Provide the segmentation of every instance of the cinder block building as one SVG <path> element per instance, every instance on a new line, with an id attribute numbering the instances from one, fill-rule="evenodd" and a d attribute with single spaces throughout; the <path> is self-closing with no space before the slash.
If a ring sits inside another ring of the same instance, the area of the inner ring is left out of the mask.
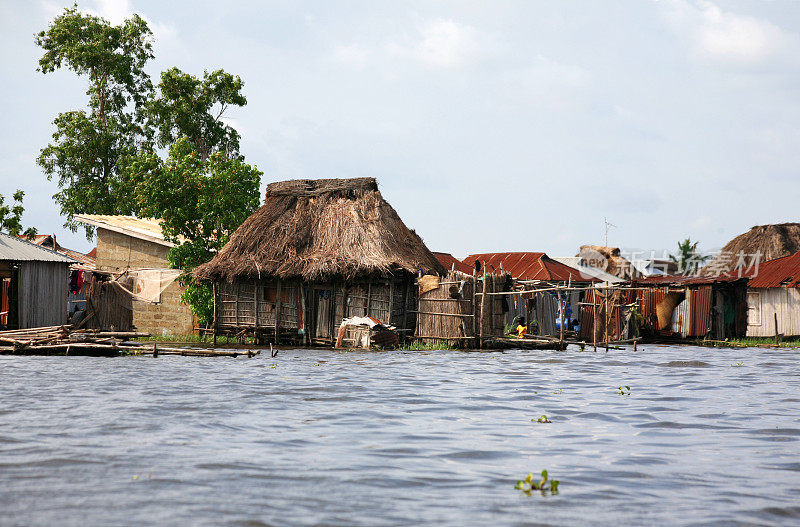
<path id="1" fill-rule="evenodd" d="M 158 220 L 137 218 L 132 216 L 78 215 L 74 219 L 96 228 L 97 243 L 96 258 L 96 270 L 119 274 L 129 271 L 169 269 L 168 254 L 170 249 L 174 244 L 165 240 Z M 183 289 L 178 282 L 174 282 L 161 292 L 155 302 L 133 301 L 133 325 L 140 331 L 148 332 L 155 335 L 188 334 L 194 330 L 194 318 L 190 307 L 180 302 Z"/>

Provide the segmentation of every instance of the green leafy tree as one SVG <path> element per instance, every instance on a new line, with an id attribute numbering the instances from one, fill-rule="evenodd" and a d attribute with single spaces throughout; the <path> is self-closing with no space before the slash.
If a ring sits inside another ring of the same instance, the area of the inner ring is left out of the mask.
<path id="1" fill-rule="evenodd" d="M 137 174 L 137 183 L 133 191 L 139 213 L 144 216 L 158 217 L 162 219 L 162 229 L 166 239 L 176 244 L 170 251 L 169 258 L 171 267 L 187 271 L 180 280 L 185 287 L 183 301 L 191 306 L 202 324 L 210 323 L 213 312 L 213 300 L 210 288 L 206 283 L 195 283 L 188 273 L 197 266 L 210 260 L 217 251 L 228 242 L 230 234 L 258 207 L 261 172 L 238 157 L 231 158 L 220 152 L 213 152 L 205 161 L 195 149 L 191 140 L 183 136 L 171 146 L 167 159 L 163 160 L 154 152 L 143 152 L 132 161 L 128 169 Z"/>
<path id="2" fill-rule="evenodd" d="M 223 122 L 222 117 L 230 106 L 244 106 L 248 102 L 242 93 L 243 83 L 240 78 L 221 70 L 211 72 L 205 71 L 202 79 L 183 72 L 177 68 L 171 68 L 161 74 L 161 81 L 158 86 L 159 95 L 148 105 L 148 114 L 158 131 L 158 146 L 166 147 L 185 137 L 204 161 L 214 152 L 223 152 L 229 157 L 236 157 L 239 152 L 239 135 L 237 131 Z"/>
<path id="3" fill-rule="evenodd" d="M 65 225 L 75 231 L 78 225 L 72 219 L 75 214 L 84 213 L 107 214 L 129 214 L 133 212 L 133 203 L 122 190 L 128 187 L 122 176 L 121 165 L 125 157 L 134 154 L 141 145 L 148 142 L 152 135 L 145 124 L 144 105 L 152 93 L 152 83 L 144 68 L 148 60 L 152 58 L 152 33 L 143 19 L 136 14 L 115 27 L 105 19 L 81 13 L 74 5 L 55 18 L 46 30 L 36 35 L 36 42 L 44 51 L 38 70 L 46 74 L 65 67 L 88 80 L 88 110 L 75 110 L 59 114 L 54 121 L 53 141 L 43 149 L 37 161 L 49 179 L 57 178 L 60 190 L 54 197 L 67 221 Z M 87 237 L 91 238 L 92 230 L 87 227 Z"/>
<path id="4" fill-rule="evenodd" d="M 21 220 L 24 209 L 22 203 L 24 196 L 24 192 L 18 189 L 12 196 L 13 202 L 9 205 L 6 204 L 6 198 L 0 194 L 0 231 L 4 231 L 13 236 L 18 236 L 22 234 L 31 239 L 36 233 L 36 229 L 29 227 L 23 231 Z"/>
<path id="5" fill-rule="evenodd" d="M 670 256 L 670 260 L 676 263 L 678 268 L 678 274 L 690 275 L 691 274 L 696 274 L 698 270 L 706 261 L 710 259 L 710 255 L 702 255 L 697 249 L 699 242 L 691 242 L 690 238 L 687 238 L 683 241 L 678 243 L 678 253 Z"/>

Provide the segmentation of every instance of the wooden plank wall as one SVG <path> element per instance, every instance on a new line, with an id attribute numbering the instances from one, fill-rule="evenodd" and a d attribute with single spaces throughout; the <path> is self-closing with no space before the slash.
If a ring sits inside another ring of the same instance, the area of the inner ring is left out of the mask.
<path id="1" fill-rule="evenodd" d="M 26 328 L 58 325 L 67 323 L 67 313 L 69 270 L 69 264 L 54 262 L 20 262 L 18 295 L 19 301 L 19 328 Z"/>

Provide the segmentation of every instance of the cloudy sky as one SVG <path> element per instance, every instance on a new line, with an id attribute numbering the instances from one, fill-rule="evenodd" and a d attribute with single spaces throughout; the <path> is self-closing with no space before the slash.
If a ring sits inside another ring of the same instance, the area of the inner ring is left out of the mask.
<path id="1" fill-rule="evenodd" d="M 628 248 L 665 249 L 689 235 L 710 252 L 755 224 L 800 221 L 800 2 L 792 1 L 468 1 L 317 1 L 179 2 L 82 0 L 78 6 L 118 23 L 135 11 L 147 19 L 157 38 L 151 76 L 173 65 L 198 76 L 206 69 L 224 69 L 243 78 L 249 105 L 229 113 L 230 123 L 241 131 L 245 158 L 264 172 L 263 184 L 283 179 L 373 176 L 408 226 L 419 231 L 430 248 L 463 256 L 473 252 L 539 250 L 555 256 L 574 255 L 581 244 L 603 242 L 605 216 L 613 224 L 608 243 Z M 18 187 L 26 191 L 25 223 L 56 235 L 62 244 L 88 250 L 93 244 L 65 230 L 51 197 L 58 188 L 46 180 L 34 160 L 49 138 L 56 113 L 86 106 L 85 81 L 66 71 L 45 75 L 35 72 L 40 54 L 32 37 L 70 2 L 0 0 L 0 100 L 3 108 L 0 132 L 0 194 L 8 196 Z"/>

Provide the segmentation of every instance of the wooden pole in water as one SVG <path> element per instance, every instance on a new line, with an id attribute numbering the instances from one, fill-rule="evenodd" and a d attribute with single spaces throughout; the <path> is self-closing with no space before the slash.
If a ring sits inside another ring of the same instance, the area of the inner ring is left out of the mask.
<path id="1" fill-rule="evenodd" d="M 775 345 L 779 344 L 778 323 L 777 314 L 778 313 L 774 312 L 774 333 Z"/>
<path id="2" fill-rule="evenodd" d="M 559 307 L 559 322 L 560 326 L 559 337 L 560 346 L 562 346 L 564 341 L 564 311 L 565 307 L 562 303 L 562 293 L 559 289 L 558 293 Z"/>
<path id="3" fill-rule="evenodd" d="M 597 350 L 597 320 L 598 316 L 597 311 L 597 294 L 596 290 L 592 292 L 593 298 L 592 308 L 593 312 L 592 322 L 593 344 L 593 351 L 596 352 Z"/>
<path id="4" fill-rule="evenodd" d="M 485 305 L 486 293 L 486 269 L 484 261 L 483 270 L 483 282 L 482 289 L 483 293 L 481 297 L 480 315 L 479 328 L 479 339 L 478 346 L 481 350 L 483 346 L 484 328 Z"/>

